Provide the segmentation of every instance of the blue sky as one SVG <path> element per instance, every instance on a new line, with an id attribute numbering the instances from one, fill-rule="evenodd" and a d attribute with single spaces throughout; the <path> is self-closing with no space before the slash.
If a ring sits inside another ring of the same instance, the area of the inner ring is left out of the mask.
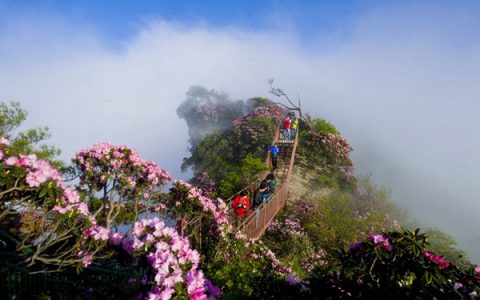
<path id="1" fill-rule="evenodd" d="M 140 24 L 155 18 L 161 18 L 167 21 L 181 22 L 186 25 L 195 25 L 203 22 L 209 26 L 217 27 L 228 26 L 238 26 L 254 30 L 272 28 L 272 18 L 278 18 L 278 22 L 285 22 L 290 23 L 303 35 L 307 37 L 320 28 L 327 30 L 346 28 L 355 16 L 363 13 L 372 8 L 372 1 L 366 1 L 256 1 L 251 0 L 241 1 L 228 0 L 224 1 L 194 1 L 156 0 L 132 1 L 118 0 L 94 1 L 90 0 L 82 1 L 8 1 L 2 0 L 0 4 L 0 18 L 4 19 L 13 16 L 31 13 L 61 16 L 75 23 L 93 25 L 106 36 L 113 40 L 128 38 L 134 35 Z"/>
<path id="2" fill-rule="evenodd" d="M 353 159 L 361 175 L 371 173 L 375 183 L 392 188 L 392 198 L 425 225 L 438 227 L 455 236 L 476 261 L 480 262 L 480 235 L 477 230 L 480 187 L 478 183 L 480 164 L 479 118 L 480 102 L 480 1 L 152 1 L 0 1 L 0 101 L 20 101 L 29 112 L 27 126 L 49 126 L 53 135 L 51 142 L 63 150 L 63 159 L 68 160 L 76 150 L 104 140 L 137 148 L 145 158 L 155 160 L 177 178 L 187 177 L 178 170 L 183 157 L 187 155 L 187 127 L 174 113 L 190 86 L 199 85 L 228 93 L 233 100 L 259 96 L 269 97 L 267 80 L 272 79 L 292 96 L 300 95 L 305 111 L 333 122 L 354 147 Z"/>

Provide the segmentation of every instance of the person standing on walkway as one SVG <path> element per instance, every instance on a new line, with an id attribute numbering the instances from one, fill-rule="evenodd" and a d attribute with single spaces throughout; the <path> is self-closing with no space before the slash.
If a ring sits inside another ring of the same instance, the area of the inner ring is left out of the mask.
<path id="1" fill-rule="evenodd" d="M 271 156 L 271 161 L 273 170 L 276 170 L 278 166 L 278 157 L 279 149 L 277 145 L 278 144 L 273 144 L 275 145 L 268 146 L 268 148 L 267 148 Z"/>
<path id="2" fill-rule="evenodd" d="M 298 128 L 298 124 L 299 122 L 294 113 L 292 115 L 292 121 L 290 133 L 290 139 L 294 139 Z"/>
<path id="3" fill-rule="evenodd" d="M 237 217 L 237 226 L 241 224 L 242 223 L 247 211 L 250 209 L 250 202 L 247 195 L 246 191 L 242 191 L 240 194 L 235 197 L 232 203 L 232 207 L 235 209 L 235 213 Z"/>
<path id="4" fill-rule="evenodd" d="M 255 192 L 254 196 L 254 200 L 253 209 L 256 210 L 263 202 L 263 195 L 268 189 L 268 185 L 266 180 L 262 180 L 258 188 Z"/>
<path id="5" fill-rule="evenodd" d="M 264 181 L 265 181 L 268 188 L 263 194 L 263 202 L 266 202 L 274 192 L 276 187 L 277 182 L 273 173 L 270 173 L 266 178 Z"/>
<path id="6" fill-rule="evenodd" d="M 290 140 L 290 132 L 291 124 L 291 120 L 289 115 L 287 115 L 283 120 L 283 133 L 284 139 Z"/>

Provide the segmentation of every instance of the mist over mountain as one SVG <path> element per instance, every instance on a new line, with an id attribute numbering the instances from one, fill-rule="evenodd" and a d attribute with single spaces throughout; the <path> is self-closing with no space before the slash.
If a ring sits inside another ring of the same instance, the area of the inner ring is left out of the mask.
<path id="1" fill-rule="evenodd" d="M 422 223 L 439 227 L 456 237 L 474 261 L 480 261 L 480 238 L 476 232 L 479 188 L 477 181 L 480 159 L 475 150 L 480 148 L 478 110 L 480 57 L 478 5 L 476 1 L 449 2 L 443 1 L 403 2 L 377 2 L 361 8 L 325 7 L 307 3 L 294 7 L 297 2 L 252 14 L 247 10 L 231 20 L 257 21 L 252 26 L 241 22 L 229 23 L 229 13 L 215 18 L 196 15 L 209 8 L 190 9 L 188 18 L 181 19 L 180 10 L 168 16 L 161 13 L 144 15 L 115 23 L 113 31 L 122 33 L 120 38 L 103 27 L 114 14 L 104 17 L 88 14 L 88 9 L 69 10 L 53 9 L 51 4 L 39 9 L 34 5 L 25 5 L 13 11 L 6 1 L 0 3 L 0 70 L 1 101 L 19 100 L 30 113 L 26 125 L 30 127 L 48 125 L 52 133 L 52 144 L 61 145 L 66 162 L 80 148 L 106 140 L 119 144 L 127 144 L 170 171 L 178 178 L 190 176 L 179 171 L 182 160 L 189 152 L 187 124 L 177 116 L 177 109 L 192 84 L 216 90 L 220 99 L 223 90 L 233 99 L 247 99 L 254 95 L 269 97 L 267 81 L 271 78 L 294 98 L 301 96 L 303 110 L 331 121 L 354 148 L 352 157 L 360 175 L 371 173 L 375 182 L 392 190 L 392 197 Z"/>

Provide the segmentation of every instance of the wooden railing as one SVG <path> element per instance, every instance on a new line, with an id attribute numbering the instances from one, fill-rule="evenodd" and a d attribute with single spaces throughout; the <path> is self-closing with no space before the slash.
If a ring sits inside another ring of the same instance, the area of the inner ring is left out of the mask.
<path id="1" fill-rule="evenodd" d="M 297 129 L 292 147 L 290 158 L 288 162 L 288 167 L 287 172 L 280 184 L 276 189 L 267 202 L 262 203 L 255 211 L 248 215 L 245 219 L 237 228 L 238 230 L 243 232 L 248 238 L 253 238 L 257 239 L 261 238 L 277 213 L 285 206 L 288 196 L 288 189 L 295 158 L 296 149 L 298 142 L 298 129 Z M 277 133 L 274 142 L 278 142 L 279 135 Z"/>
<path id="2" fill-rule="evenodd" d="M 284 143 L 280 139 L 280 125 L 278 125 L 271 145 L 280 143 L 284 151 L 287 147 L 291 147 L 290 157 L 286 158 L 280 153 L 284 161 L 281 167 L 282 171 L 278 170 L 277 175 L 281 173 L 281 176 L 277 176 L 277 185 L 276 189 L 266 202 L 257 207 L 255 211 L 249 211 L 241 224 L 237 225 L 236 229 L 243 232 L 249 238 L 259 238 L 263 235 L 273 219 L 281 209 L 285 206 L 288 196 L 288 189 L 298 141 L 298 128 L 297 128 L 293 142 L 289 141 Z M 234 198 L 242 192 L 247 192 L 249 198 L 253 200 L 255 190 L 259 187 L 260 183 L 270 172 L 270 169 L 261 174 L 256 180 L 225 200 L 226 205 L 229 207 L 229 219 L 232 224 L 237 224 L 237 218 L 231 206 Z M 265 163 L 271 170 L 271 156 L 267 155 Z"/>

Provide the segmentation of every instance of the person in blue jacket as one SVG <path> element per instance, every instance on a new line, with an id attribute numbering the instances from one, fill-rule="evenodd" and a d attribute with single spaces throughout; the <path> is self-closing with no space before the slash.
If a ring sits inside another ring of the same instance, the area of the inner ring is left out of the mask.
<path id="1" fill-rule="evenodd" d="M 276 170 L 278 166 L 278 157 L 279 149 L 277 146 L 277 144 L 272 145 L 268 146 L 267 150 L 268 150 L 271 156 L 271 160 L 273 169 Z"/>

